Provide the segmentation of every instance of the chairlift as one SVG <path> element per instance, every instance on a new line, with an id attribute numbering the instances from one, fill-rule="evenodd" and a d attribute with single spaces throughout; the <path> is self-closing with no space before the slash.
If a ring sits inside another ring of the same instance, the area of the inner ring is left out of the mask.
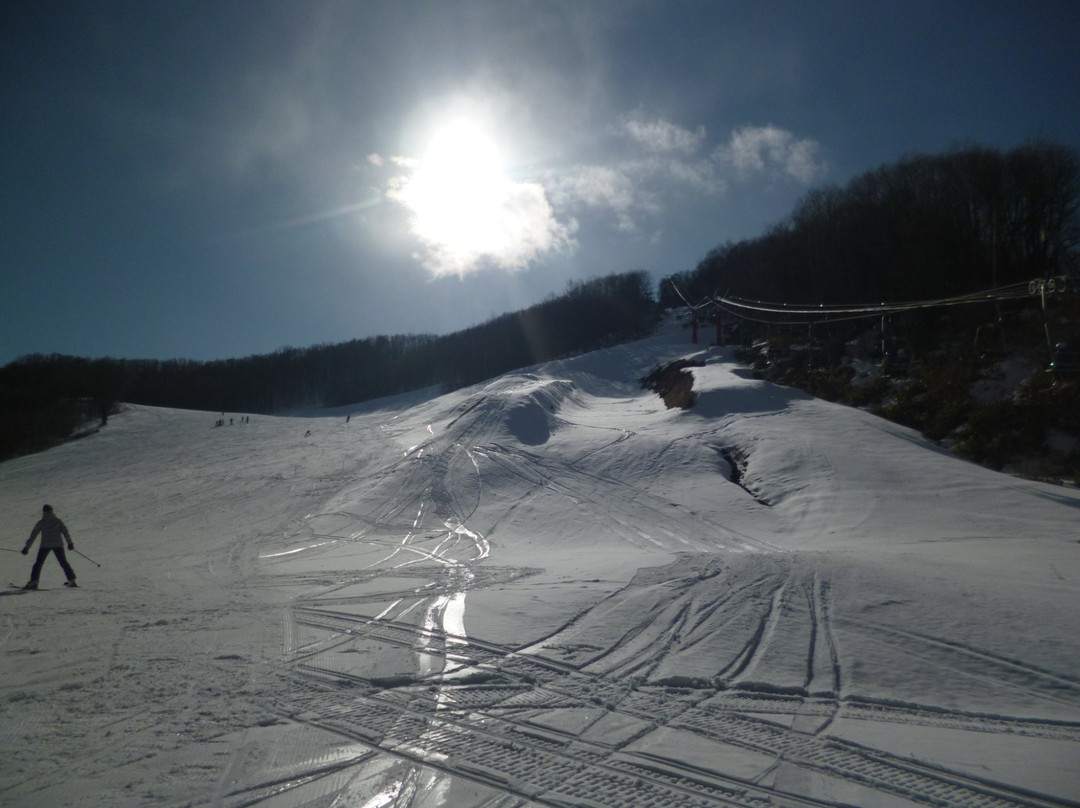
<path id="1" fill-rule="evenodd" d="M 981 358 L 999 359 L 1007 354 L 1003 328 L 999 322 L 983 323 L 976 328 L 973 344 L 973 348 L 975 355 Z"/>
<path id="2" fill-rule="evenodd" d="M 906 340 L 895 336 L 885 335 L 882 340 L 882 356 L 881 365 L 886 376 L 899 376 L 906 375 L 909 369 L 911 352 Z"/>
<path id="3" fill-rule="evenodd" d="M 1050 363 L 1047 370 L 1055 376 L 1070 376 L 1080 373 L 1080 352 L 1064 342 L 1058 342 L 1054 346 Z"/>

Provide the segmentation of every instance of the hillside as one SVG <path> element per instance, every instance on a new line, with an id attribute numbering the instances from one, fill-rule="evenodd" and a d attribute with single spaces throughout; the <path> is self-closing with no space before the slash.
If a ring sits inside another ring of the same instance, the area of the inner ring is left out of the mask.
<path id="1" fill-rule="evenodd" d="M 877 325 L 821 324 L 811 340 L 803 328 L 774 328 L 768 337 L 759 330 L 748 336 L 737 355 L 761 378 L 803 389 L 818 397 L 860 407 L 917 430 L 941 446 L 987 467 L 1041 480 L 1074 485 L 1080 480 L 1080 424 L 1075 417 L 1080 405 L 1080 298 L 1074 294 L 1058 296 L 1045 311 L 1036 302 L 1022 299 L 996 309 L 988 319 L 986 311 L 935 313 L 930 316 L 894 318 L 887 334 Z"/>
<path id="2" fill-rule="evenodd" d="M 562 295 L 448 335 L 402 335 L 370 337 L 339 344 L 282 349 L 271 354 L 213 361 L 104 359 L 57 355 L 24 357 L 0 368 L 0 459 L 38 451 L 106 422 L 119 402 L 222 412 L 228 410 L 267 414 L 314 406 L 331 407 L 437 386 L 450 391 L 529 364 L 577 354 L 644 336 L 655 328 L 657 313 L 651 282 L 642 270 L 571 282 Z"/>
<path id="3" fill-rule="evenodd" d="M 827 186 L 810 190 L 787 217 L 759 237 L 716 247 L 692 270 L 671 275 L 660 286 L 660 304 L 674 308 L 691 307 L 708 322 L 719 307 L 730 338 L 748 349 L 740 356 L 764 378 L 804 389 L 818 396 L 860 406 L 915 429 L 966 457 L 993 468 L 1060 482 L 1080 480 L 1080 428 L 1074 415 L 1080 403 L 1080 297 L 1080 158 L 1072 148 L 1036 139 L 1006 152 L 970 144 L 941 154 L 913 154 L 855 177 L 843 187 Z"/>
<path id="4" fill-rule="evenodd" d="M 416 395 L 288 417 L 226 413 L 233 425 L 214 427 L 219 414 L 132 405 L 87 438 L 0 464 L 0 507 L 8 516 L 0 546 L 17 550 L 46 500 L 65 519 L 84 558 L 71 553 L 82 588 L 65 590 L 55 561 L 46 562 L 42 592 L 6 595 L 0 645 L 0 804 L 14 806 L 365 806 L 511 808 L 542 806 L 1067 806 L 1080 791 L 1080 647 L 1073 623 L 1080 579 L 1076 492 L 996 473 L 953 457 L 911 429 L 753 377 L 728 348 L 691 347 L 675 327 L 649 339 L 512 372 L 444 395 Z M 698 403 L 671 410 L 637 382 L 653 368 L 687 358 Z M 30 559 L 3 551 L 7 579 L 23 580 Z"/>

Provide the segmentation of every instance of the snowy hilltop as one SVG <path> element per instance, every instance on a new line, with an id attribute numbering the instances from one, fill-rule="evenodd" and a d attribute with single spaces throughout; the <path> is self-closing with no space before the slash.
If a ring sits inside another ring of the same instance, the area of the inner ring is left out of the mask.
<path id="1" fill-rule="evenodd" d="M 1067 806 L 1080 795 L 1080 642 L 1075 625 L 1080 592 L 1080 492 L 1014 478 L 956 459 L 916 433 L 867 413 L 754 379 L 725 348 L 697 348 L 677 329 L 640 342 L 526 369 L 442 396 L 428 393 L 286 418 L 129 407 L 95 435 L 0 465 L 1 547 L 20 550 L 45 501 L 63 518 L 84 557 L 69 552 L 81 588 L 64 590 L 61 568 L 47 560 L 39 593 L 10 590 L 0 601 L 0 806 L 527 808 L 534 806 Z M 696 405 L 672 410 L 638 382 L 649 370 L 690 357 Z M 3 551 L 6 580 L 23 583 L 31 560 Z"/>

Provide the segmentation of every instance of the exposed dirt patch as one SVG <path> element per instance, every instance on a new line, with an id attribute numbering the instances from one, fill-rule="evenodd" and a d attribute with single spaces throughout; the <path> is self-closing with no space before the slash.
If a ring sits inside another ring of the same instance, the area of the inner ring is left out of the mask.
<path id="1" fill-rule="evenodd" d="M 655 391 L 664 401 L 668 408 L 681 408 L 686 409 L 693 406 L 696 401 L 696 395 L 693 390 L 693 377 L 687 368 L 704 366 L 704 362 L 686 359 L 680 359 L 665 366 L 658 366 L 640 380 L 643 387 Z"/>

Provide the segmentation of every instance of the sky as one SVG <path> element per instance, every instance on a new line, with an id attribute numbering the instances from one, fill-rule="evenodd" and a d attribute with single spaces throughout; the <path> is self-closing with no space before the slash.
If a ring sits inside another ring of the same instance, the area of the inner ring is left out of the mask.
<path id="1" fill-rule="evenodd" d="M 182 2 L 8 3 L 0 18 L 0 365 L 32 352 L 124 358 L 222 359 L 385 334 L 449 333 L 562 293 L 570 282 L 641 268 L 656 279 L 693 268 L 714 246 L 756 236 L 784 218 L 808 188 L 836 184 L 911 153 L 933 153 L 972 143 L 1005 149 L 1042 137 L 1080 148 L 1080 16 L 1074 2 L 720 2 L 636 0 L 601 2 L 189 0 Z"/>

